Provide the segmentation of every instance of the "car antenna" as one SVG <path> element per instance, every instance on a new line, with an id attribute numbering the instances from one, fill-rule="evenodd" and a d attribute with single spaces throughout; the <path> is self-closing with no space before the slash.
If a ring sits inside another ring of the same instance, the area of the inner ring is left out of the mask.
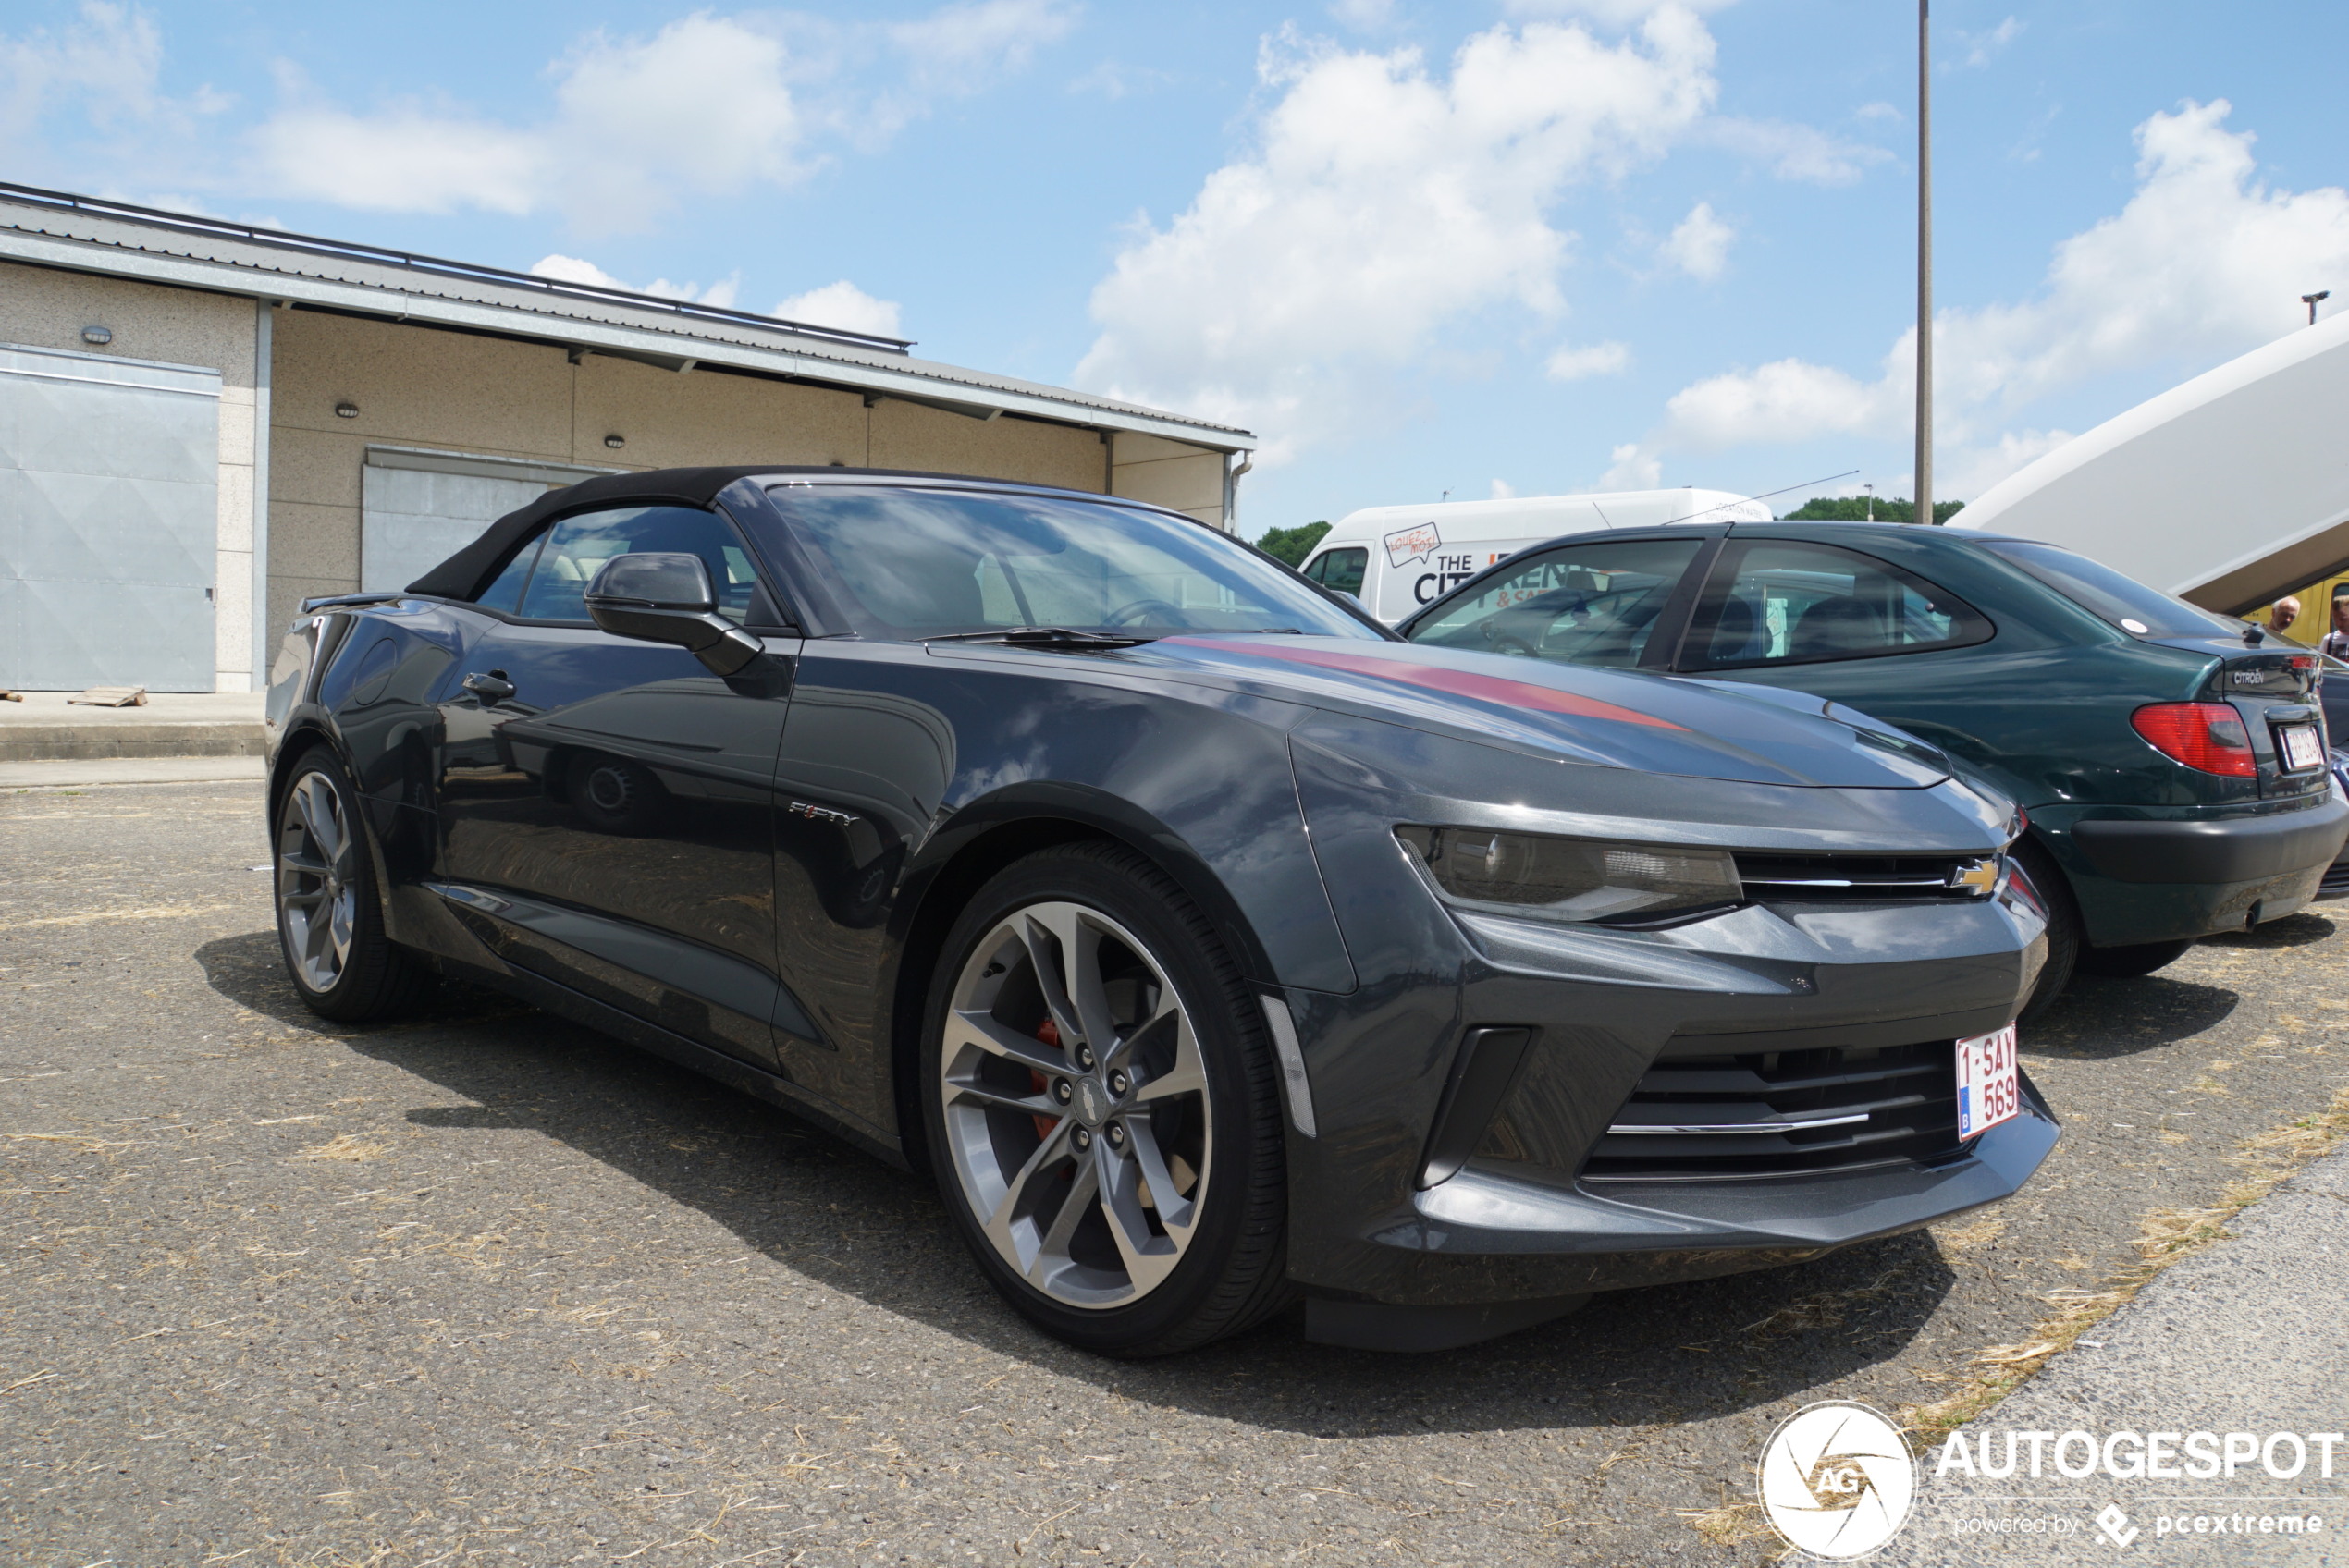
<path id="1" fill-rule="evenodd" d="M 1861 471 L 1855 469 L 1809 481 L 1802 482 L 1756 496 L 1742 496 L 1732 502 L 1723 503 L 1678 518 L 1668 520 L 1665 526 L 1703 517 L 1712 511 L 1747 501 L 1755 501 L 1788 493 L 1793 490 L 1828 483 L 1834 480 L 1851 476 Z M 1729 524 L 1733 529 L 1735 519 Z"/>

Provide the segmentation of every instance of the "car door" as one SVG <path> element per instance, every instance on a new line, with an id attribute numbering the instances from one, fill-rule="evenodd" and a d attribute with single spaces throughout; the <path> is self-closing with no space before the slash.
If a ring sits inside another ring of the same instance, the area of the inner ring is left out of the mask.
<path id="1" fill-rule="evenodd" d="M 767 656 L 740 675 L 720 679 L 683 649 L 611 636 L 588 620 L 582 594 L 604 560 L 636 551 L 682 551 L 702 557 L 731 619 L 782 633 L 755 558 L 720 511 L 640 504 L 561 517 L 523 546 L 478 601 L 480 626 L 437 694 L 442 737 L 436 798 L 438 866 L 456 905 L 508 961 L 737 1059 L 771 1071 L 779 1065 L 775 1032 L 813 1030 L 777 979 L 772 827 L 773 772 L 799 646 L 795 634 L 766 636 Z"/>
<path id="2" fill-rule="evenodd" d="M 1624 668 L 1667 668 L 1702 578 L 1702 567 L 1717 543 L 1718 530 L 1685 527 L 1666 535 L 1573 540 L 1525 553 L 1483 579 L 1479 588 L 1410 623 L 1406 633 L 1411 642 L 1561 662 Z"/>
<path id="3" fill-rule="evenodd" d="M 1848 704 L 1986 766 L 1998 767 L 2011 740 L 2016 692 L 2035 685 L 2031 664 L 2052 656 L 2046 648 L 1999 645 L 1992 620 L 1957 594 L 1905 568 L 1857 550 L 1810 541 L 1735 536 L 1714 561 L 1673 668 L 1679 673 L 1798 690 Z"/>

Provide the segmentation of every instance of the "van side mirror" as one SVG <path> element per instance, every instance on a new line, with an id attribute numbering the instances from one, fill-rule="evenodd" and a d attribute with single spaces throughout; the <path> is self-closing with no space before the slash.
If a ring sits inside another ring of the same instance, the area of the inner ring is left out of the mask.
<path id="1" fill-rule="evenodd" d="M 619 556 L 607 562 L 589 583 L 584 597 L 589 617 L 598 628 L 613 635 L 682 647 L 694 654 L 712 672 L 722 677 L 739 673 L 764 651 L 760 641 L 716 612 L 716 597 L 705 562 L 689 553 L 643 552 Z"/>

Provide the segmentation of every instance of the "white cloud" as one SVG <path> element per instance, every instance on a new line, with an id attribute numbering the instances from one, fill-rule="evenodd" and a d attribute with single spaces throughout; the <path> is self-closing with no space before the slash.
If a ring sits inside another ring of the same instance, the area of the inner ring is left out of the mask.
<path id="1" fill-rule="evenodd" d="M 1667 7 L 1701 14 L 1726 8 L 1734 0 L 1505 0 L 1503 9 L 1510 15 L 1531 18 L 1578 17 L 1608 28 L 1628 29 Z"/>
<path id="2" fill-rule="evenodd" d="M 924 18 L 887 26 L 887 36 L 910 63 L 913 85 L 929 91 L 961 92 L 1026 67 L 1037 48 L 1064 37 L 1076 23 L 1077 8 L 1060 0 L 979 0 L 971 4 L 950 5 Z"/>
<path id="3" fill-rule="evenodd" d="M 1129 66 L 1114 60 L 1104 59 L 1070 81 L 1066 90 L 1072 93 L 1097 93 L 1113 101 L 1171 85 L 1177 80 L 1173 73 L 1152 68 Z"/>
<path id="4" fill-rule="evenodd" d="M 1518 492 L 1513 485 L 1499 478 L 1493 478 L 1490 483 L 1489 498 L 1495 500 L 1516 498 Z"/>
<path id="5" fill-rule="evenodd" d="M 732 19 L 698 13 L 667 26 L 649 39 L 618 41 L 597 31 L 556 65 L 555 113 L 541 125 L 515 126 L 442 104 L 409 101 L 362 114 L 322 100 L 297 82 L 288 83 L 297 100 L 253 130 L 254 178 L 274 191 L 379 210 L 439 212 L 472 207 L 521 215 L 557 204 L 585 232 L 642 228 L 685 194 L 730 194 L 756 183 L 786 184 L 802 173 L 801 131 L 781 40 Z"/>
<path id="6" fill-rule="evenodd" d="M 1610 452 L 1611 465 L 1600 478 L 1595 488 L 1602 491 L 1642 490 L 1657 488 L 1661 484 L 1661 464 L 1658 459 L 1636 442 L 1615 446 Z"/>
<path id="7" fill-rule="evenodd" d="M 2155 115 L 2136 128 L 2138 187 L 2121 211 L 2058 245 L 2039 291 L 2019 303 L 1946 311 L 1937 316 L 1937 438 L 1946 471 L 1985 484 L 2060 438 L 2061 432 L 2002 432 L 2004 420 L 2034 399 L 2103 374 L 2181 360 L 2198 369 L 2306 324 L 2298 295 L 2349 275 L 2349 192 L 2333 186 L 2295 192 L 2273 190 L 2257 181 L 2252 134 L 2226 129 L 2230 104 L 2221 100 Z M 1669 400 L 1662 428 L 1639 448 L 1647 457 L 1665 447 L 1712 450 L 1742 444 L 1798 442 L 1833 434 L 1894 438 L 1908 430 L 1914 397 L 1914 329 L 1894 343 L 1872 379 L 1792 358 L 1691 384 Z"/>
<path id="8" fill-rule="evenodd" d="M 162 92 L 165 43 L 154 19 L 141 9 L 105 0 L 83 0 L 71 21 L 59 28 L 32 28 L 17 36 L 0 35 L 0 152 L 16 178 L 36 178 L 50 160 L 43 131 L 53 129 L 70 141 L 86 140 L 101 158 L 129 147 L 131 178 L 140 185 L 188 176 L 188 152 L 201 141 L 205 121 L 234 106 L 234 97 L 204 85 L 180 99 Z M 157 205 L 151 190 L 141 198 Z"/>
<path id="9" fill-rule="evenodd" d="M 1037 49 L 1066 34 L 1076 13 L 1062 0 L 976 0 L 905 22 L 837 25 L 796 14 L 723 16 L 698 10 L 643 37 L 591 32 L 552 65 L 554 107 L 537 120 L 510 119 L 430 98 L 399 100 L 363 111 L 327 99 L 289 72 L 282 76 L 286 104 L 251 131 L 246 186 L 374 210 L 438 212 L 477 209 L 519 215 L 558 209 L 583 233 L 644 230 L 686 198 L 792 187 L 840 143 L 873 150 L 941 98 L 976 93 L 1027 64 Z"/>
<path id="10" fill-rule="evenodd" d="M 1038 49 L 1065 36 L 1076 25 L 1078 8 L 1064 0 L 978 0 L 974 3 L 949 5 L 921 19 L 884 25 L 879 31 L 904 71 L 903 84 L 879 92 L 869 104 L 848 105 L 843 112 L 853 141 L 869 148 L 924 114 L 935 99 L 968 96 L 1027 66 Z M 853 31 L 845 40 L 852 54 L 858 43 Z"/>
<path id="11" fill-rule="evenodd" d="M 1550 355 L 1544 364 L 1545 374 L 1554 380 L 1568 381 L 1622 373 L 1630 366 L 1630 355 L 1628 347 L 1617 340 L 1583 347 L 1562 346 Z"/>
<path id="12" fill-rule="evenodd" d="M 771 313 L 779 318 L 888 337 L 901 337 L 901 307 L 897 302 L 879 300 L 865 293 L 845 278 L 780 301 Z"/>
<path id="13" fill-rule="evenodd" d="M 1332 0 L 1327 7 L 1328 13 L 1343 25 L 1361 32 L 1382 33 L 1393 31 L 1400 22 L 1399 7 L 1396 0 Z"/>
<path id="14" fill-rule="evenodd" d="M 1076 373 L 1078 384 L 1251 426 L 1269 437 L 1259 462 L 1279 461 L 1300 444 L 1349 426 L 1393 394 L 1391 373 L 1421 356 L 1442 327 L 1472 311 L 1507 304 L 1548 318 L 1564 309 L 1558 280 L 1575 237 L 1548 222 L 1548 210 L 1572 182 L 1614 176 L 1662 154 L 1712 105 L 1714 40 L 1688 11 L 1667 6 L 1618 43 L 1602 43 L 1580 26 L 1495 27 L 1463 43 L 1445 75 L 1431 71 L 1418 51 L 1353 52 L 1285 34 L 1267 43 L 1259 68 L 1264 86 L 1279 95 L 1263 115 L 1252 151 L 1210 174 L 1193 202 L 1162 228 L 1142 222 L 1091 299 L 1100 334 Z"/>
<path id="15" fill-rule="evenodd" d="M 1965 67 L 1977 68 L 1985 67 L 2023 31 L 2026 26 L 2012 16 L 2008 16 L 1992 31 L 1976 34 L 1959 32 L 1956 36 L 1965 51 L 1960 62 Z"/>
<path id="16" fill-rule="evenodd" d="M 1702 129 L 1702 139 L 1749 160 L 1768 165 L 1778 178 L 1826 186 L 1848 185 L 1862 178 L 1868 168 L 1890 161 L 1894 155 L 1885 149 L 1836 138 L 1810 126 L 1779 121 L 1724 116 L 1709 120 Z"/>
<path id="17" fill-rule="evenodd" d="M 1726 268 L 1728 251 L 1736 237 L 1734 230 L 1716 217 L 1709 202 L 1698 202 L 1661 246 L 1662 256 L 1670 263 L 1691 277 L 1707 281 L 1718 278 Z"/>
<path id="18" fill-rule="evenodd" d="M 740 278 L 739 272 L 706 288 L 695 283 L 674 284 L 662 277 L 642 286 L 622 281 L 585 260 L 554 252 L 543 258 L 529 268 L 533 276 L 599 288 L 609 288 L 727 308 L 733 306 L 738 296 Z"/>
<path id="19" fill-rule="evenodd" d="M 1888 121 L 1904 124 L 1908 116 L 1900 109 L 1888 102 L 1878 100 L 1863 105 L 1854 112 L 1854 117 L 1866 121 Z"/>

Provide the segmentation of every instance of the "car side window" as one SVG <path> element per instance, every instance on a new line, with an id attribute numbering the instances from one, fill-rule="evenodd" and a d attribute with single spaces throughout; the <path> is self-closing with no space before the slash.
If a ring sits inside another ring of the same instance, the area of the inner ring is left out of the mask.
<path id="1" fill-rule="evenodd" d="M 1968 645 L 1988 640 L 1996 631 L 1987 619 L 1949 592 L 1888 562 L 1839 547 L 1804 543 L 1753 541 L 1734 545 L 1721 558 L 1686 642 L 1681 668 L 1749 668 L 1877 656 Z"/>
<path id="2" fill-rule="evenodd" d="M 1368 564 L 1368 548 L 1340 548 L 1324 551 L 1307 565 L 1303 574 L 1331 590 L 1359 594 Z"/>
<path id="3" fill-rule="evenodd" d="M 1680 539 L 1601 541 L 1537 551 L 1513 561 L 1510 569 L 1412 628 L 1411 642 L 1579 664 L 1620 667 L 1639 665 L 1672 593 L 1707 539 L 1695 536 Z"/>
<path id="4" fill-rule="evenodd" d="M 587 623 L 584 594 L 590 581 L 606 562 L 620 555 L 648 551 L 690 553 L 700 557 L 707 564 L 721 613 L 739 623 L 748 619 L 759 582 L 752 560 L 726 521 L 714 512 L 679 506 L 634 506 L 576 514 L 558 521 L 536 541 L 523 548 L 476 601 L 486 608 L 499 609 L 525 619 Z"/>

